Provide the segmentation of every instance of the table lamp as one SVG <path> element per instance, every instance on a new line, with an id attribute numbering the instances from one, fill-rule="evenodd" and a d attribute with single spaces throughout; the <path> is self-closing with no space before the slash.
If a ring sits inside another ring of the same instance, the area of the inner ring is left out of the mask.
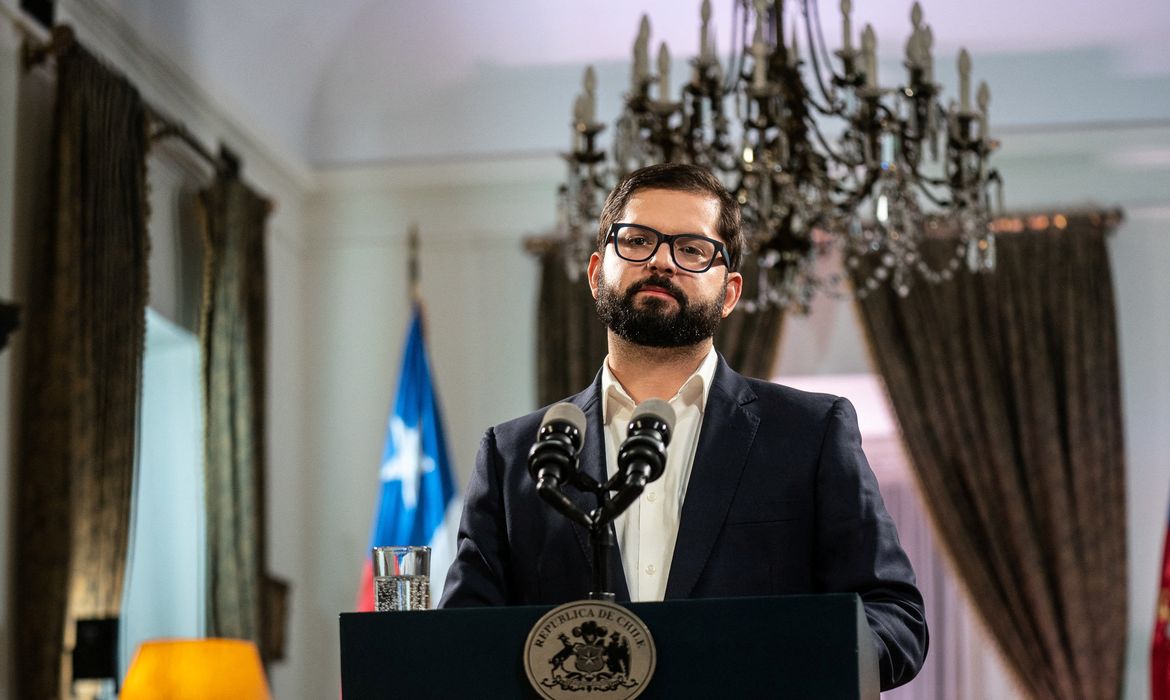
<path id="1" fill-rule="evenodd" d="M 125 680 L 119 700 L 270 700 L 271 696 L 256 647 L 250 642 L 233 639 L 210 638 L 204 639 L 153 640 L 142 643 L 138 649 Z"/>

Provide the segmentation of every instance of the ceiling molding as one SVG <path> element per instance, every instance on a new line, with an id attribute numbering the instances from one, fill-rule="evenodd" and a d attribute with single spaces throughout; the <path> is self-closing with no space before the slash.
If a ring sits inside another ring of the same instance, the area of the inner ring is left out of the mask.
<path id="1" fill-rule="evenodd" d="M 59 5 L 59 21 L 70 23 L 86 45 L 127 75 L 152 105 L 182 123 L 199 138 L 210 145 L 222 141 L 244 156 L 245 173 L 261 188 L 282 190 L 299 196 L 315 187 L 315 172 L 303 159 L 244 117 L 244 111 L 226 104 L 221 94 L 209 91 L 173 60 L 149 46 L 135 29 L 102 0 L 63 0 Z"/>
<path id="2" fill-rule="evenodd" d="M 536 151 L 468 156 L 464 158 L 448 157 L 432 160 L 416 159 L 352 165 L 335 165 L 317 171 L 318 192 L 331 192 L 412 189 L 436 186 L 472 186 L 482 184 L 510 184 L 558 182 L 564 179 L 566 165 L 560 155 L 554 152 Z"/>

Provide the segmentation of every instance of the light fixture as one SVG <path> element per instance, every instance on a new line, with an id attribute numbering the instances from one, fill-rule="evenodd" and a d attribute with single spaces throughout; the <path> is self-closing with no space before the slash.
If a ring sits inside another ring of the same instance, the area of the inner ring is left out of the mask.
<path id="1" fill-rule="evenodd" d="M 716 48 L 709 0 L 702 1 L 699 56 L 691 60 L 692 75 L 677 98 L 670 94 L 671 56 L 665 42 L 659 46 L 656 75 L 649 70 L 650 20 L 644 15 L 634 44 L 631 86 L 615 124 L 609 154 L 600 149 L 599 135 L 606 127 L 594 119 L 596 82 L 592 66 L 585 71 L 584 90 L 573 105 L 573 149 L 565 155 L 569 174 L 558 195 L 558 230 L 568 241 L 565 261 L 577 276 L 595 243 L 595 226 L 605 195 L 618 178 L 639 167 L 660 162 L 689 162 L 712 168 L 742 204 L 748 256 L 753 257 L 760 277 L 755 296 L 744 301 L 748 310 L 775 305 L 804 311 L 818 291 L 838 292 L 852 273 L 855 293 L 862 297 L 886 283 L 904 297 L 919 277 L 930 283 L 946 282 L 964 264 L 977 273 L 995 270 L 995 244 L 990 225 L 992 208 L 1002 209 L 1001 180 L 987 160 L 998 144 L 989 136 L 989 87 L 980 83 L 972 105 L 969 54 L 959 52 L 959 100 L 944 105 L 934 77 L 933 34 L 916 2 L 911 12 L 911 34 L 906 44 L 904 84 L 883 88 L 878 77 L 877 40 L 871 24 L 854 37 L 851 0 L 841 0 L 842 46 L 831 55 L 822 34 L 817 0 L 791 0 L 796 13 L 785 13 L 785 0 L 732 0 L 732 27 L 736 41 L 725 70 Z M 953 232 L 955 245 L 941 260 L 926 254 L 921 243 L 930 231 Z M 817 261 L 829 253 L 839 254 L 850 272 L 821 273 Z"/>
<path id="2" fill-rule="evenodd" d="M 119 700 L 136 700 L 166 698 L 170 700 L 267 700 L 271 697 L 258 652 L 254 644 L 241 639 L 207 639 L 157 640 L 144 642 L 139 648 L 129 670 Z"/>

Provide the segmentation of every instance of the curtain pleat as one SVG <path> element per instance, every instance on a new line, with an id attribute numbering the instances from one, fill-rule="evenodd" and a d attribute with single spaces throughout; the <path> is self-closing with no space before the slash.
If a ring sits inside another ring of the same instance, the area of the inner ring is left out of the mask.
<path id="1" fill-rule="evenodd" d="M 560 245 L 550 244 L 539 253 L 540 283 L 537 317 L 537 352 L 538 402 L 543 407 L 580 391 L 591 383 L 607 352 L 606 329 L 597 316 L 586 276 L 583 271 L 574 279 L 567 270 Z"/>
<path id="2" fill-rule="evenodd" d="M 31 242 L 29 253 L 27 318 L 16 473 L 15 602 L 17 696 L 24 698 L 70 698 L 71 653 L 77 619 L 113 617 L 119 615 L 127 553 L 145 330 L 148 242 L 146 230 L 145 159 L 147 144 L 145 107 L 135 88 L 76 44 L 59 56 L 54 131 L 54 198 L 51 227 Z"/>
<path id="3" fill-rule="evenodd" d="M 1120 697 L 1126 637 L 1125 475 L 1115 310 L 1104 227 L 1087 225 L 1078 230 L 1034 232 L 998 236 L 998 269 L 990 276 L 958 271 L 953 282 L 933 286 L 922 283 L 904 299 L 882 288 L 858 303 L 874 359 L 884 377 L 909 452 L 938 531 L 1008 664 L 1034 698 L 1103 700 Z M 940 254 L 954 242 L 932 241 Z"/>
<path id="4" fill-rule="evenodd" d="M 267 287 L 264 231 L 270 205 L 234 176 L 223 175 L 197 199 L 204 240 L 204 297 L 200 331 L 202 348 L 205 409 L 205 478 L 207 521 L 207 634 L 254 641 L 266 658 L 272 657 L 266 641 L 271 613 L 267 608 L 265 505 L 265 375 Z"/>
<path id="5" fill-rule="evenodd" d="M 784 310 L 777 307 L 768 307 L 748 313 L 745 309 L 745 300 L 757 298 L 759 276 L 755 258 L 749 256 L 742 262 L 741 271 L 745 282 L 739 305 L 721 324 L 715 338 L 715 346 L 724 356 L 731 368 L 744 375 L 767 380 L 772 378 L 775 370 L 783 326 Z"/>

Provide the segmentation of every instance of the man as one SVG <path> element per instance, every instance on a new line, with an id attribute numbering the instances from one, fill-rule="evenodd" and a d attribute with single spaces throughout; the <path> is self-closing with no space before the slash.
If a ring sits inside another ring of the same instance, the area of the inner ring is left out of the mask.
<path id="1" fill-rule="evenodd" d="M 922 665 L 928 641 L 921 597 L 862 450 L 854 410 L 846 399 L 800 391 L 740 376 L 713 350 L 713 332 L 740 299 L 743 281 L 737 270 L 743 246 L 738 204 L 709 171 L 690 165 L 664 164 L 632 172 L 610 193 L 601 216 L 597 249 L 589 261 L 588 277 L 600 316 L 608 328 L 608 355 L 592 386 L 568 400 L 582 408 L 589 422 L 580 454 L 581 469 L 601 482 L 616 470 L 616 455 L 634 406 L 652 397 L 669 401 L 677 416 L 665 471 L 614 524 L 618 545 L 611 568 L 619 601 L 856 591 L 861 596 L 878 654 L 882 689 L 909 681 Z M 441 606 L 555 604 L 587 596 L 591 572 L 587 532 L 542 502 L 526 469 L 526 457 L 543 415 L 542 410 L 486 431 L 468 489 L 456 560 L 449 571 Z M 585 512 L 598 504 L 581 495 L 578 502 Z"/>

